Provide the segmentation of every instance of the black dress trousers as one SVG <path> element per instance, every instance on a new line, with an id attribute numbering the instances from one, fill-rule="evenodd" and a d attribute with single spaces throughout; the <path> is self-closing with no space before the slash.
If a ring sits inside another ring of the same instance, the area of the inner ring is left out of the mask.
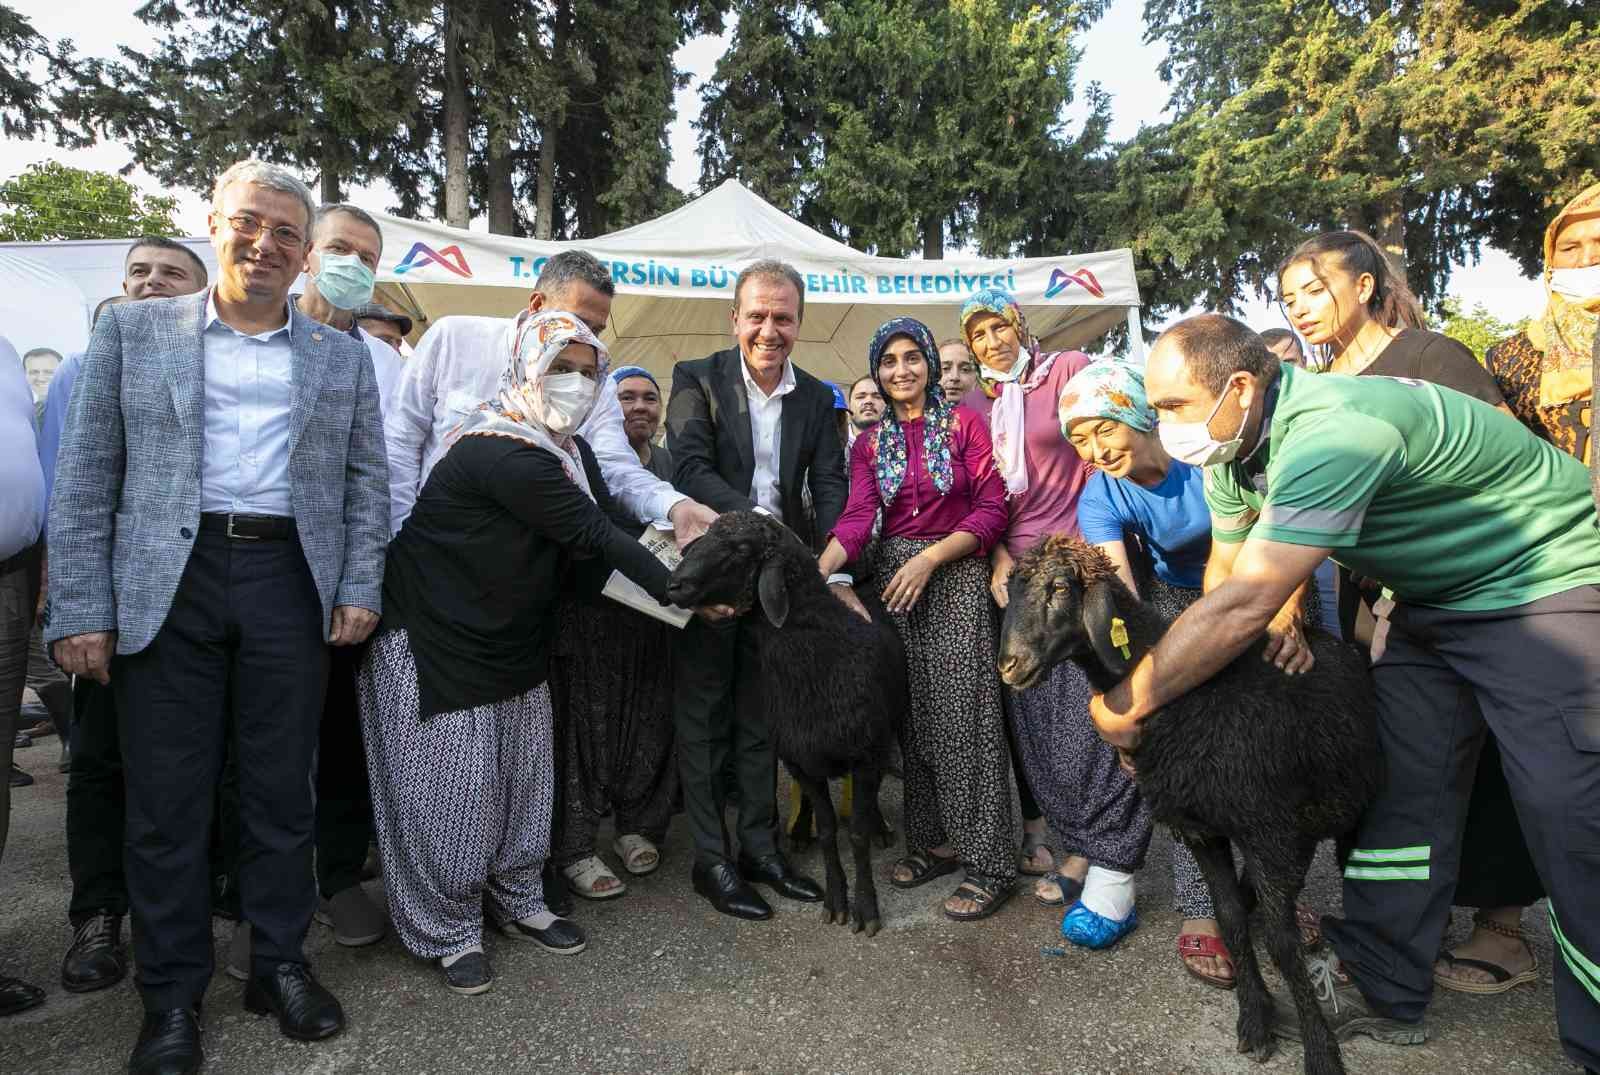
<path id="1" fill-rule="evenodd" d="M 208 850 L 231 703 L 240 810 L 239 880 L 243 917 L 251 923 L 254 969 L 258 974 L 283 961 L 302 962 L 302 943 L 317 903 L 313 867 L 314 815 L 313 768 L 327 681 L 328 647 L 319 597 L 298 540 L 233 540 L 218 532 L 200 532 L 166 620 L 148 648 L 113 661 L 127 800 L 126 875 L 139 984 L 147 1011 L 192 1005 L 202 997 L 213 970 Z"/>

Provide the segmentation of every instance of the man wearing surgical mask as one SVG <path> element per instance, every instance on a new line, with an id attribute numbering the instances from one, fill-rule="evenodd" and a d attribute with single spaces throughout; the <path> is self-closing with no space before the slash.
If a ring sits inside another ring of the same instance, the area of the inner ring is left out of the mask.
<path id="1" fill-rule="evenodd" d="M 346 333 L 365 344 L 371 356 L 380 397 L 380 407 L 387 416 L 390 397 L 404 362 L 394 349 L 358 326 L 353 311 L 371 303 L 383 244 L 380 227 L 369 213 L 349 203 L 328 203 L 318 208 L 312 240 L 306 259 L 306 290 L 297 299 L 297 309 L 314 319 Z"/>
<path id="2" fill-rule="evenodd" d="M 1528 432 L 1505 411 L 1453 390 L 1408 378 L 1317 376 L 1279 363 L 1258 336 L 1232 318 L 1206 314 L 1179 322 L 1156 341 L 1145 378 L 1163 445 L 1172 457 L 1203 467 L 1214 536 L 1201 599 L 1187 609 L 1121 683 L 1091 700 L 1090 713 L 1103 737 L 1125 751 L 1137 748 L 1141 721 L 1213 676 L 1249 649 L 1326 556 L 1360 576 L 1381 579 L 1395 596 L 1385 648 L 1371 668 L 1386 776 L 1353 836 L 1343 875 L 1343 918 L 1322 919 L 1327 945 L 1306 957 L 1323 1016 L 1338 1039 L 1364 1034 L 1388 1044 L 1419 1044 L 1459 867 L 1464 816 L 1483 739 L 1492 730 L 1505 759 L 1505 775 L 1529 851 L 1549 894 L 1558 1023 L 1566 1053 L 1583 1068 L 1600 1069 L 1600 996 L 1592 976 L 1600 960 L 1600 856 L 1579 854 L 1600 829 L 1600 550 L 1600 532 L 1584 466 Z M 1279 1001 L 1272 1022 L 1275 1035 L 1300 1040 L 1296 1011 Z M 1296 646 L 1275 639 L 1266 649 L 1286 672 L 1298 666 Z"/>

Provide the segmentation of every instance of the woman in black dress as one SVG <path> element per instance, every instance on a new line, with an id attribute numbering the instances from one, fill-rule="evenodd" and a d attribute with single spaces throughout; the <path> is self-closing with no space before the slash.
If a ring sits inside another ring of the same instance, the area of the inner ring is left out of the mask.
<path id="1" fill-rule="evenodd" d="M 576 317 L 556 311 L 525 318 L 495 399 L 484 403 L 450 434 L 448 452 L 432 472 L 387 556 L 384 623 L 363 664 L 358 687 L 377 833 L 392 917 L 402 942 L 417 956 L 440 961 L 448 988 L 460 993 L 483 993 L 493 981 L 481 940 L 486 920 L 509 936 L 565 955 L 581 951 L 586 943 L 581 928 L 548 912 L 539 875 L 549 850 L 554 785 L 551 700 L 546 680 L 561 588 L 575 558 L 600 556 L 662 600 L 669 574 L 650 553 L 606 517 L 607 494 L 593 455 L 575 432 L 591 411 L 608 362 L 606 348 Z"/>

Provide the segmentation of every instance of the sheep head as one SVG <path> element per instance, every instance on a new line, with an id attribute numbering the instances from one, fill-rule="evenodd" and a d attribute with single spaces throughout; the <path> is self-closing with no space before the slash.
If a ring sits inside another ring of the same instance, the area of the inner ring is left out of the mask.
<path id="1" fill-rule="evenodd" d="M 721 514 L 705 534 L 687 547 L 681 562 L 673 571 L 667 592 L 670 601 L 683 608 L 729 604 L 742 615 L 752 609 L 758 601 L 772 626 L 781 627 L 788 616 L 789 596 L 785 574 L 788 559 L 797 549 L 803 560 L 811 559 L 798 537 L 770 515 L 750 510 Z"/>
<path id="2" fill-rule="evenodd" d="M 1017 690 L 1034 686 L 1055 665 L 1070 658 L 1082 663 L 1097 661 L 1114 680 L 1120 679 L 1132 665 L 1126 622 L 1132 618 L 1134 599 L 1117 577 L 1112 561 L 1101 551 L 1076 537 L 1057 535 L 1043 541 L 1019 559 L 1008 580 L 1008 603 L 1002 626 L 998 665 L 1002 680 Z"/>

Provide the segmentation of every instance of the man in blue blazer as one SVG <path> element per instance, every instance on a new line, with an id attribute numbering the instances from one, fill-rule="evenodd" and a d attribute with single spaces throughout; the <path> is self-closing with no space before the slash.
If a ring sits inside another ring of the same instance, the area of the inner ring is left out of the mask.
<path id="1" fill-rule="evenodd" d="M 196 1071 L 202 1061 L 198 1007 L 213 970 L 207 849 L 225 734 L 235 736 L 241 807 L 240 889 L 255 948 L 244 1003 L 249 1011 L 276 1013 L 283 1034 L 303 1041 L 329 1037 L 343 1028 L 344 1012 L 306 967 L 302 945 L 314 908 L 312 771 L 327 673 L 327 646 L 362 643 L 378 620 L 388 526 L 387 470 L 374 368 L 363 344 L 293 311 L 287 292 L 305 265 L 314 207 L 309 190 L 283 168 L 246 160 L 226 171 L 215 186 L 210 231 L 221 269 L 215 286 L 198 295 L 111 307 L 96 325 L 74 391 L 53 487 L 49 531 L 51 614 L 45 633 L 64 671 L 110 684 L 117 697 L 127 796 L 127 884 L 145 1019 L 129 1065 L 134 1074 Z"/>

